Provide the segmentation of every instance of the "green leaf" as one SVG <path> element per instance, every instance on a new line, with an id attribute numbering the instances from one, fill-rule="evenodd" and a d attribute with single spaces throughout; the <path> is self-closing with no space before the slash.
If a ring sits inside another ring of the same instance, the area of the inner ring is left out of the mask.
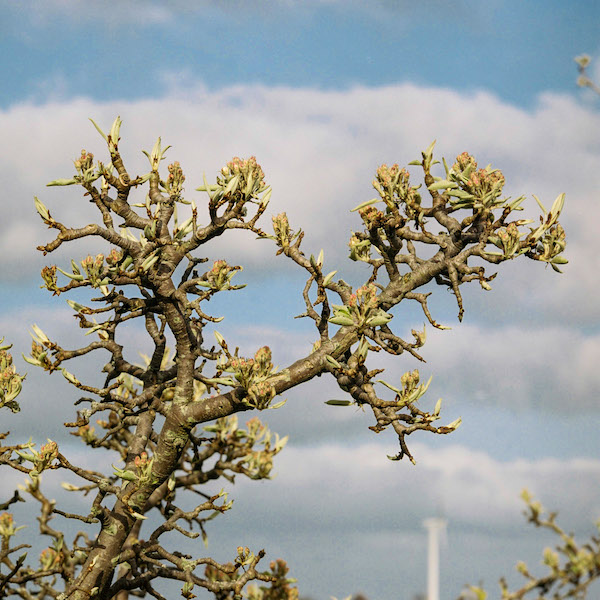
<path id="1" fill-rule="evenodd" d="M 377 382 L 380 383 L 396 393 L 400 395 L 404 392 L 400 389 L 390 384 L 383 380 L 378 379 Z"/>
<path id="2" fill-rule="evenodd" d="M 340 316 L 335 316 L 332 318 L 330 318 L 328 322 L 334 324 L 344 326 L 349 326 L 354 325 L 354 321 L 349 317 L 344 317 L 346 316 L 338 315 Z"/>
<path id="3" fill-rule="evenodd" d="M 335 406 L 349 406 L 353 404 L 353 402 L 352 401 L 344 400 L 332 399 L 327 401 L 326 400 L 325 404 Z"/>
<path id="4" fill-rule="evenodd" d="M 72 178 L 70 179 L 58 179 L 50 182 L 46 184 L 48 186 L 46 187 L 59 186 L 67 186 L 71 185 L 76 184 L 78 183 L 76 179 Z"/>
<path id="5" fill-rule="evenodd" d="M 451 189 L 447 192 L 450 197 L 455 197 L 466 200 L 472 200 L 476 197 L 471 194 L 470 193 L 460 189 Z"/>
<path id="6" fill-rule="evenodd" d="M 339 362 L 336 359 L 329 355 L 326 355 L 325 358 L 326 361 L 335 368 L 341 368 L 341 366 Z"/>
<path id="7" fill-rule="evenodd" d="M 350 211 L 350 212 L 354 212 L 371 205 L 381 201 L 378 197 L 373 199 L 369 200 L 362 203 L 357 206 Z"/>
<path id="8" fill-rule="evenodd" d="M 458 188 L 458 184 L 454 182 L 447 180 L 440 180 L 428 186 L 429 191 L 434 191 L 444 189 L 451 189 Z"/>
<path id="9" fill-rule="evenodd" d="M 552 215 L 553 221 L 557 219 L 564 206 L 565 196 L 564 192 L 557 197 L 552 206 L 550 213 Z"/>
<path id="10" fill-rule="evenodd" d="M 331 281 L 333 277 L 337 272 L 337 270 L 334 270 L 327 274 L 323 280 L 323 287 L 326 287 Z"/>
<path id="11" fill-rule="evenodd" d="M 104 139 L 107 143 L 108 142 L 108 138 L 107 136 L 100 128 L 95 122 L 93 119 L 89 118 L 89 119 L 96 129 Z"/>
<path id="12" fill-rule="evenodd" d="M 533 199 L 534 198 L 541 209 L 543 213 L 544 217 L 547 213 L 547 211 L 544 206 L 536 195 L 533 195 Z"/>
<path id="13" fill-rule="evenodd" d="M 129 470 L 123 470 L 118 468 L 111 464 L 114 470 L 114 474 L 118 477 L 124 480 L 129 481 L 137 481 L 138 477 L 135 473 Z"/>
<path id="14" fill-rule="evenodd" d="M 82 275 L 78 274 L 77 275 L 68 273 L 63 270 L 59 267 L 57 267 L 58 270 L 66 276 L 76 281 L 83 281 L 84 277 Z"/>
<path id="15" fill-rule="evenodd" d="M 271 405 L 267 408 L 272 409 L 277 409 L 283 406 L 287 401 L 287 399 L 285 399 L 273 405 Z"/>
<path id="16" fill-rule="evenodd" d="M 79 312 L 85 308 L 87 308 L 86 307 L 72 300 L 67 300 L 67 302 L 71 308 L 77 312 Z"/>
<path id="17" fill-rule="evenodd" d="M 38 196 L 34 196 L 34 202 L 36 210 L 40 215 L 44 221 L 50 220 L 49 219 L 49 213 L 47 207 L 36 197 Z"/>
<path id="18" fill-rule="evenodd" d="M 70 382 L 75 385 L 81 384 L 80 383 L 74 375 L 63 368 L 62 371 L 63 376 Z"/>

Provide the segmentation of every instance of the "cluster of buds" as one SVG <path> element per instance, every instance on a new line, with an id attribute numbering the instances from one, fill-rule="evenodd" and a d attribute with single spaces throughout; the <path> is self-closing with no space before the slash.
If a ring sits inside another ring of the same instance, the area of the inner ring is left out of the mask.
<path id="1" fill-rule="evenodd" d="M 26 526 L 15 527 L 12 513 L 5 512 L 0 515 L 0 536 L 5 540 L 14 535 L 19 530 Z"/>
<path id="2" fill-rule="evenodd" d="M 408 396 L 413 392 L 418 385 L 420 380 L 420 376 L 419 371 L 416 369 L 411 372 L 404 373 L 401 377 L 401 384 L 403 388 L 403 395 Z"/>
<path id="3" fill-rule="evenodd" d="M 236 414 L 230 416 L 217 419 L 213 424 L 205 426 L 204 430 L 208 432 L 215 433 L 217 438 L 226 444 L 234 443 L 244 437 L 243 434 L 238 434 L 238 420 Z"/>
<path id="4" fill-rule="evenodd" d="M 272 217 L 273 228 L 277 242 L 283 248 L 287 248 L 290 244 L 292 236 L 292 233 L 290 229 L 288 219 L 285 212 Z"/>
<path id="5" fill-rule="evenodd" d="M 277 559 L 276 561 L 272 561 L 269 566 L 271 571 L 269 574 L 272 578 L 270 588 L 255 585 L 249 586 L 247 593 L 248 600 L 272 600 L 276 598 L 278 600 L 298 600 L 299 596 L 299 592 L 297 588 L 290 585 L 296 582 L 296 579 L 288 577 L 289 569 L 285 561 L 281 559 Z"/>
<path id="6" fill-rule="evenodd" d="M 137 470 L 138 474 L 138 479 L 141 484 L 151 481 L 152 465 L 153 467 L 154 458 L 150 459 L 148 458 L 148 454 L 144 451 L 139 455 L 134 458 L 134 464 Z"/>
<path id="7" fill-rule="evenodd" d="M 223 196 L 233 196 L 238 192 L 246 197 L 252 197 L 262 192 L 266 189 L 264 172 L 261 167 L 257 162 L 255 155 L 247 159 L 242 159 L 235 157 L 224 166 L 221 170 L 221 177 L 217 177 L 217 182 L 219 186 L 223 188 Z"/>
<path id="8" fill-rule="evenodd" d="M 6 406 L 13 412 L 17 412 L 21 409 L 15 399 L 21 391 L 22 387 L 22 382 L 25 376 L 17 373 L 12 361 L 12 355 L 7 352 L 13 345 L 8 345 L 2 346 L 3 337 L 0 341 L 0 408 Z"/>
<path id="9" fill-rule="evenodd" d="M 396 393 L 396 402 L 399 408 L 412 404 L 421 398 L 427 390 L 431 382 L 432 377 L 424 384 L 420 384 L 420 378 L 419 371 L 415 369 L 411 372 L 404 373 L 401 377 L 401 388 L 398 388 L 382 380 L 377 381 Z M 433 413 L 435 417 L 439 414 L 441 407 L 441 401 L 438 402 Z"/>
<path id="10" fill-rule="evenodd" d="M 247 406 L 261 410 L 268 408 L 278 408 L 284 404 L 285 400 L 271 406 L 271 402 L 276 394 L 276 390 L 267 380 L 275 372 L 270 348 L 266 346 L 259 349 L 255 354 L 254 358 L 247 358 L 229 355 L 225 346 L 221 343 L 227 354 L 222 359 L 220 370 L 231 373 L 234 377 L 220 377 L 208 381 L 233 386 L 240 385 L 248 392 L 244 402 Z"/>
<path id="11" fill-rule="evenodd" d="M 171 197 L 179 197 L 183 188 L 183 183 L 186 180 L 179 162 L 175 161 L 174 163 L 168 165 L 168 170 L 169 174 L 165 183 L 164 184 L 165 189 L 167 190 Z"/>
<path id="12" fill-rule="evenodd" d="M 271 402 L 276 395 L 276 391 L 273 385 L 265 381 L 252 384 L 248 389 L 248 394 L 245 400 L 245 404 L 250 407 L 259 410 L 263 410 L 269 407 Z"/>
<path id="13" fill-rule="evenodd" d="M 113 466 L 115 475 L 126 481 L 130 481 L 135 482 L 139 485 L 144 485 L 152 482 L 153 480 L 152 469 L 155 458 L 149 459 L 147 454 L 144 450 L 140 455 L 134 458 L 135 472 L 127 469 L 120 469 Z"/>
<path id="14" fill-rule="evenodd" d="M 370 258 L 370 253 L 371 243 L 368 239 L 360 240 L 354 233 L 351 237 L 349 242 L 350 254 L 349 256 L 351 260 L 358 261 L 369 262 Z"/>
<path id="15" fill-rule="evenodd" d="M 59 565 L 62 559 L 62 555 L 53 548 L 49 547 L 42 551 L 39 557 L 40 564 L 43 570 L 49 570 Z"/>
<path id="16" fill-rule="evenodd" d="M 122 258 L 123 254 L 122 250 L 117 250 L 116 248 L 112 248 L 109 253 L 105 258 L 106 261 L 109 266 L 113 266 L 117 264 Z"/>
<path id="17" fill-rule="evenodd" d="M 268 428 L 255 416 L 246 423 L 247 431 L 238 428 L 238 420 L 236 414 L 229 417 L 219 419 L 213 424 L 204 427 L 205 431 L 215 433 L 218 439 L 224 443 L 229 449 L 234 448 L 238 456 L 242 456 L 242 462 L 244 469 L 244 474 L 253 479 L 260 479 L 269 478 L 273 463 L 273 457 L 284 448 L 288 440 L 288 436 L 280 438 L 278 434 L 272 434 Z"/>
<path id="18" fill-rule="evenodd" d="M 49 371 L 53 370 L 53 366 L 48 355 L 48 350 L 54 348 L 55 346 L 38 326 L 34 324 L 32 327 L 32 332 L 30 333 L 32 337 L 32 344 L 31 357 L 23 356 L 25 361 L 33 365 L 41 367 L 45 370 Z"/>
<path id="19" fill-rule="evenodd" d="M 52 363 L 50 359 L 47 354 L 47 349 L 43 345 L 36 342 L 37 341 L 32 341 L 31 358 L 34 360 L 28 360 L 28 357 L 24 357 L 26 361 L 41 367 L 45 370 L 49 372 L 52 368 Z"/>
<path id="20" fill-rule="evenodd" d="M 372 229 L 381 227 L 384 223 L 385 216 L 383 212 L 371 205 L 363 208 L 359 209 L 359 214 L 368 229 Z"/>
<path id="21" fill-rule="evenodd" d="M 418 187 L 410 187 L 408 171 L 404 168 L 400 169 L 398 163 L 389 167 L 385 163 L 376 170 L 376 178 L 372 181 L 373 186 L 379 194 L 381 198 L 390 209 L 403 203 L 405 213 L 409 219 L 419 218 L 421 199 L 420 195 L 417 191 Z"/>
<path id="22" fill-rule="evenodd" d="M 92 444 L 97 440 L 96 436 L 94 435 L 95 429 L 88 424 L 79 427 L 77 431 L 74 435 L 76 435 L 82 439 L 88 446 Z"/>
<path id="23" fill-rule="evenodd" d="M 218 260 L 214 262 L 213 266 L 206 274 L 206 280 L 200 281 L 199 280 L 198 285 L 209 288 L 212 290 L 217 291 L 232 289 L 231 280 L 235 273 L 242 270 L 242 266 L 229 266 L 225 260 Z"/>
<path id="24" fill-rule="evenodd" d="M 245 474 L 252 479 L 269 479 L 272 468 L 274 456 L 282 450 L 288 441 L 288 436 L 281 438 L 276 434 L 273 442 L 273 435 L 269 430 L 257 417 L 254 417 L 246 423 L 247 431 L 241 433 L 245 438 L 245 442 L 248 447 L 248 452 L 244 458 Z M 259 449 L 254 448 L 255 444 L 259 444 L 263 447 Z"/>
<path id="25" fill-rule="evenodd" d="M 94 157 L 92 153 L 88 153 L 85 149 L 81 149 L 81 156 L 74 161 L 74 165 L 78 174 L 85 176 L 88 171 L 93 168 L 93 163 Z"/>
<path id="26" fill-rule="evenodd" d="M 550 227 L 541 238 L 538 247 L 540 254 L 540 259 L 551 264 L 553 266 L 556 264 L 564 264 L 568 261 L 564 257 L 560 257 L 559 254 L 563 252 L 566 246 L 566 237 L 564 229 L 560 224 L 557 223 Z"/>
<path id="27" fill-rule="evenodd" d="M 47 443 L 41 446 L 39 452 L 34 449 L 32 443 L 27 445 L 30 451 L 16 450 L 16 452 L 22 459 L 30 461 L 34 464 L 34 468 L 29 472 L 29 476 L 35 481 L 43 471 L 51 467 L 53 461 L 57 458 L 59 453 L 57 443 L 49 439 Z"/>
<path id="28" fill-rule="evenodd" d="M 493 194 L 496 197 L 500 195 L 505 183 L 505 178 L 501 171 L 492 169 L 489 166 L 485 169 L 481 169 L 471 174 L 469 178 L 465 183 L 465 189 L 477 197 L 482 197 L 489 193 Z"/>
<path id="29" fill-rule="evenodd" d="M 504 202 L 499 199 L 505 182 L 504 175 L 498 169 L 492 169 L 490 165 L 483 169 L 477 170 L 477 162 L 470 154 L 464 152 L 458 156 L 450 171 L 446 166 L 447 179 L 438 179 L 427 188 L 431 191 L 443 190 L 452 198 L 451 202 L 454 208 L 494 208 Z"/>
<path id="30" fill-rule="evenodd" d="M 89 255 L 80 262 L 87 276 L 87 278 L 94 287 L 108 283 L 108 280 L 102 278 L 103 265 L 104 261 L 104 254 L 99 254 L 94 258 Z"/>
<path id="31" fill-rule="evenodd" d="M 45 285 L 39 286 L 53 292 L 53 296 L 59 293 L 57 286 L 57 279 L 56 272 L 57 268 L 55 265 L 42 267 L 41 276 L 45 284 Z"/>
<path id="32" fill-rule="evenodd" d="M 555 271 L 561 272 L 557 265 L 561 264 L 565 264 L 569 261 L 560 255 L 564 250 L 566 246 L 566 238 L 564 230 L 558 222 L 558 219 L 564 206 L 565 194 L 560 194 L 555 200 L 549 212 L 535 195 L 534 197 L 544 214 L 540 218 L 540 225 L 534 230 L 532 229 L 528 238 L 537 243 L 537 249 L 539 259 L 549 263 Z"/>
<path id="33" fill-rule="evenodd" d="M 382 164 L 376 171 L 376 177 L 373 181 L 372 184 L 383 200 L 387 203 L 393 201 L 399 187 L 408 183 L 409 175 L 405 169 L 400 169 L 398 164 L 395 164 L 390 167 L 386 164 Z"/>
<path id="34" fill-rule="evenodd" d="M 457 175 L 462 175 L 467 181 L 470 176 L 477 168 L 477 163 L 474 157 L 466 151 L 456 157 L 456 162 L 452 165 L 452 171 Z"/>
<path id="35" fill-rule="evenodd" d="M 268 346 L 263 346 L 255 353 L 254 360 L 254 370 L 258 378 L 266 378 L 272 373 L 274 366 L 272 362 L 272 352 Z"/>
<path id="36" fill-rule="evenodd" d="M 255 556 L 247 547 L 237 546 L 237 553 L 236 560 L 235 562 L 236 566 L 242 566 L 250 564 L 254 560 Z"/>
<path id="37" fill-rule="evenodd" d="M 358 288 L 350 297 L 347 304 L 343 305 L 333 305 L 334 316 L 328 320 L 331 323 L 344 326 L 373 327 L 384 325 L 393 317 L 378 307 L 377 291 L 374 284 L 369 284 Z"/>
<path id="38" fill-rule="evenodd" d="M 272 354 L 269 346 L 263 346 L 255 354 L 254 359 L 247 359 L 234 357 L 230 361 L 230 368 L 234 371 L 236 379 L 247 388 L 251 384 L 266 379 L 272 374 L 274 367 L 272 362 Z"/>
<path id="39" fill-rule="evenodd" d="M 109 277 L 102 277 L 103 270 L 104 254 L 98 254 L 95 258 L 89 255 L 81 261 L 85 276 L 81 271 L 74 260 L 71 259 L 72 273 L 69 273 L 58 267 L 58 270 L 66 276 L 75 281 L 80 282 L 88 281 L 94 287 L 106 286 L 109 282 Z"/>
<path id="40" fill-rule="evenodd" d="M 514 222 L 509 224 L 506 228 L 501 229 L 497 232 L 497 236 L 502 246 L 505 258 L 511 257 L 519 250 L 520 244 L 520 233 L 516 224 Z"/>

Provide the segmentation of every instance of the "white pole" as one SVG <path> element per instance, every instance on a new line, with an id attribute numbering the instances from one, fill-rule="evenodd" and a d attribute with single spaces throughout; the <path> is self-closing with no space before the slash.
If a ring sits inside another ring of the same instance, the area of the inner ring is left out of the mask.
<path id="1" fill-rule="evenodd" d="M 428 531 L 428 564 L 427 587 L 427 600 L 439 600 L 439 531 L 445 528 L 447 522 L 443 519 L 437 518 L 430 518 L 422 522 L 424 526 Z"/>

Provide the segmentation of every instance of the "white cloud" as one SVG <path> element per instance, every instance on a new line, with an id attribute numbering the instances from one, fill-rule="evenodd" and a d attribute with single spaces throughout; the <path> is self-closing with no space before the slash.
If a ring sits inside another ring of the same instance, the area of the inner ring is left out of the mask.
<path id="1" fill-rule="evenodd" d="M 558 325 L 535 326 L 527 325 L 510 325 L 508 316 L 499 327 L 491 323 L 477 324 L 463 324 L 448 331 L 429 331 L 428 341 L 421 351 L 428 363 L 424 365 L 411 358 L 404 359 L 401 364 L 392 358 L 377 357 L 372 362 L 387 368 L 382 378 L 397 381 L 404 370 L 418 368 L 423 377 L 434 376 L 428 396 L 433 399 L 440 395 L 456 406 L 463 402 L 539 410 L 555 410 L 584 411 L 597 409 L 597 390 L 600 385 L 600 377 L 597 366 L 600 355 L 600 335 L 582 333 L 575 329 Z"/>
<path id="2" fill-rule="evenodd" d="M 560 511 L 562 520 L 579 531 L 588 529 L 600 516 L 600 500 L 595 482 L 600 474 L 600 460 L 583 458 L 566 460 L 552 459 L 503 461 L 484 452 L 453 444 L 446 445 L 441 449 L 433 449 L 421 443 L 411 444 L 418 462 L 416 467 L 406 461 L 394 464 L 386 459 L 387 446 L 372 442 L 360 444 L 324 444 L 312 447 L 289 447 L 276 459 L 275 470 L 277 475 L 272 482 L 259 485 L 239 479 L 232 491 L 233 497 L 256 507 L 257 524 L 261 522 L 262 513 L 277 521 L 292 513 L 300 521 L 313 519 L 317 513 L 320 524 L 335 533 L 353 523 L 354 530 L 387 530 L 390 516 L 394 515 L 396 526 L 410 529 L 417 528 L 424 513 L 434 513 L 441 509 L 453 525 L 485 530 L 512 532 L 522 527 L 520 513 L 524 505 L 519 498 L 522 489 L 527 488 L 550 509 Z M 370 498 L 377 499 L 378 511 L 367 516 L 364 512 Z"/>

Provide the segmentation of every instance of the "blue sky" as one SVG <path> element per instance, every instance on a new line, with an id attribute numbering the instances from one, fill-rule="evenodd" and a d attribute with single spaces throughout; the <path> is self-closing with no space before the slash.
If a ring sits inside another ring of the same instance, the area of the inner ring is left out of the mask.
<path id="1" fill-rule="evenodd" d="M 98 100 L 143 98 L 159 94 L 161 77 L 185 72 L 188 77 L 203 80 L 210 89 L 241 83 L 253 83 L 338 89 L 360 84 L 372 86 L 408 82 L 471 90 L 485 88 L 518 105 L 531 106 L 538 92 L 570 90 L 574 54 L 596 46 L 600 9 L 595 2 L 530 1 L 480 2 L 405 2 L 401 0 L 362 2 L 307 2 L 201 2 L 195 10 L 189 2 L 146 2 L 138 9 L 133 1 L 118 11 L 111 10 L 110 3 L 97 3 L 83 10 L 73 2 L 5 2 L 5 22 L 16 25 L 5 29 L 0 46 L 5 55 L 19 58 L 6 63 L 4 73 L 12 83 L 0 92 L 2 106 L 30 97 L 44 99 L 49 81 L 61 82 L 60 94 L 91 96 Z"/>
<path id="2" fill-rule="evenodd" d="M 66 302 L 39 291 L 41 265 L 82 259 L 89 250 L 80 246 L 44 261 L 34 249 L 50 235 L 34 216 L 32 197 L 38 194 L 56 217 L 82 225 L 97 217 L 75 189 L 44 188 L 48 180 L 71 176 L 72 160 L 83 146 L 100 157 L 104 150 L 88 116 L 107 128 L 118 113 L 123 119 L 121 147 L 132 172 L 147 169 L 141 148 L 150 149 L 158 135 L 172 147 L 168 160 L 181 160 L 189 185 L 188 192 L 201 207 L 202 196 L 192 191 L 234 155 L 256 155 L 273 187 L 272 214 L 287 210 L 292 226 L 306 229 L 305 251 L 325 250 L 325 264 L 356 286 L 368 276 L 362 265 L 347 261 L 347 241 L 358 220 L 348 209 L 371 197 L 370 180 L 381 162 L 407 164 L 435 138 L 439 155 L 451 160 L 464 149 L 504 170 L 509 195 L 527 194 L 526 217 L 537 217 L 534 193 L 548 206 L 561 191 L 567 195 L 564 217 L 569 262 L 562 276 L 523 261 L 503 265 L 491 291 L 464 289 L 466 317 L 459 325 L 451 295 L 431 287 L 433 316 L 453 330 L 428 333 L 422 376 L 434 375 L 427 402 L 442 398 L 446 421 L 463 416 L 463 426 L 452 436 L 422 436 L 412 441 L 417 465 L 390 463 L 384 456 L 397 450 L 393 437 L 370 433 L 368 414 L 324 406 L 323 401 L 342 393 L 323 378 L 289 394 L 285 408 L 260 415 L 291 442 L 275 463 L 278 476 L 271 482 L 240 482 L 232 490 L 236 508 L 211 527 L 209 553 L 225 561 L 240 542 L 287 559 L 303 593 L 317 600 L 363 591 L 373 600 L 405 599 L 425 589 L 426 535 L 420 521 L 441 510 L 449 521 L 448 545 L 442 550 L 442 600 L 455 599 L 464 583 L 483 580 L 493 593 L 500 574 L 518 583 L 512 571 L 519 558 L 538 566 L 543 546 L 553 542 L 534 530 L 525 530 L 518 493 L 525 485 L 563 517 L 566 528 L 587 536 L 600 516 L 598 410 L 600 344 L 596 239 L 599 218 L 600 99 L 577 88 L 574 56 L 586 52 L 595 57 L 590 73 L 600 80 L 600 6 L 595 2 L 420 2 L 284 0 L 233 2 L 122 2 L 61 0 L 0 2 L 4 25 L 0 43 L 5 84 L 0 91 L 0 128 L 7 151 L 0 166 L 4 184 L 2 203 L 11 203 L 0 226 L 1 335 L 15 343 L 15 356 L 29 347 L 28 326 L 37 322 L 48 335 L 74 347 L 82 340 Z M 248 353 L 267 342 L 281 367 L 306 353 L 316 336 L 308 324 L 291 318 L 302 310 L 303 277 L 264 243 L 239 235 L 217 243 L 207 254 L 246 266 L 237 278 L 249 287 L 210 304 L 211 312 L 227 316 L 218 330 Z M 65 384 L 29 369 L 20 415 L 4 417 L 15 437 L 69 441 L 60 425 L 71 417 L 73 396 Z M 422 327 L 423 316 L 404 302 L 393 318 L 401 331 Z M 389 380 L 419 365 L 403 357 L 381 360 Z M 144 338 L 135 329 L 129 330 L 131 358 Z M 93 364 L 73 368 L 80 377 L 93 375 Z M 72 444 L 72 455 L 90 461 Z"/>

